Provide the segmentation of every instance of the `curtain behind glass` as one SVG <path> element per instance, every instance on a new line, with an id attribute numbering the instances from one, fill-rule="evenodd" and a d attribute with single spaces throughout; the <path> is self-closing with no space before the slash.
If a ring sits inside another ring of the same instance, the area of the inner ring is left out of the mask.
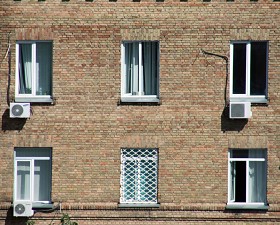
<path id="1" fill-rule="evenodd" d="M 30 44 L 19 44 L 19 67 L 18 65 L 19 71 L 19 93 L 22 94 L 31 94 L 32 90 L 32 45 Z"/>
<path id="2" fill-rule="evenodd" d="M 131 161 L 127 160 L 124 164 L 124 179 L 123 183 L 124 187 L 123 190 L 124 200 L 128 202 L 134 202 L 136 199 L 137 201 L 137 184 L 138 180 L 137 175 L 137 162 L 135 161 Z"/>
<path id="3" fill-rule="evenodd" d="M 139 91 L 139 46 L 139 42 L 135 42 L 137 43 L 124 43 L 125 51 L 125 65 L 126 85 L 126 93 L 131 93 L 132 95 L 136 95 Z"/>
<path id="4" fill-rule="evenodd" d="M 36 44 L 36 77 L 37 81 L 36 88 L 36 95 L 51 95 L 51 86 L 52 80 L 51 82 L 52 72 L 52 43 L 48 42 L 39 42 L 37 43 Z"/>
<path id="5" fill-rule="evenodd" d="M 236 183 L 235 185 L 236 181 L 236 162 L 232 161 L 230 163 L 230 199 L 231 201 L 235 201 L 235 187 Z"/>
<path id="6" fill-rule="evenodd" d="M 17 187 L 16 194 L 17 200 L 30 200 L 30 191 L 31 193 L 30 186 L 30 161 L 17 161 L 17 170 L 16 187 Z"/>
<path id="7" fill-rule="evenodd" d="M 48 160 L 35 160 L 34 177 L 34 201 L 50 201 L 51 195 L 50 197 L 51 189 L 51 185 L 50 187 L 51 181 L 51 168 L 50 161 Z"/>
<path id="8" fill-rule="evenodd" d="M 157 95 L 157 74 L 158 76 L 157 68 L 158 64 L 157 66 L 158 56 L 157 58 L 158 43 L 156 42 L 143 42 L 142 47 L 142 54 L 143 60 L 142 58 L 143 66 L 143 79 L 144 79 L 143 83 L 144 87 L 143 86 L 144 94 L 147 95 Z"/>
<path id="9" fill-rule="evenodd" d="M 251 202 L 266 202 L 266 166 L 265 161 L 257 161 L 253 162 L 249 162 L 249 192 L 248 201 Z M 252 158 L 265 158 L 265 151 L 263 150 L 250 150 L 249 153 L 249 157 Z"/>

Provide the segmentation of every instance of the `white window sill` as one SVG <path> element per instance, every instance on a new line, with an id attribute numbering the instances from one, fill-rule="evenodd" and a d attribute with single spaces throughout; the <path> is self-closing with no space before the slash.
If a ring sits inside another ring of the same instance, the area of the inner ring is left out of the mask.
<path id="1" fill-rule="evenodd" d="M 159 208 L 160 206 L 160 204 L 158 203 L 119 203 L 118 206 L 120 208 Z"/>
<path id="2" fill-rule="evenodd" d="M 138 103 L 144 102 L 148 102 L 146 103 L 150 102 L 159 103 L 160 101 L 158 97 L 154 96 L 124 96 L 122 97 L 121 98 L 121 102 L 137 102 L 135 103 L 140 102 Z"/>
<path id="3" fill-rule="evenodd" d="M 268 103 L 268 99 L 264 97 L 260 96 L 262 97 L 246 96 L 247 97 L 239 96 L 237 97 L 233 96 L 235 97 L 230 97 L 230 101 L 233 102 L 248 102 L 255 103 L 266 104 Z"/>
<path id="4" fill-rule="evenodd" d="M 269 206 L 264 204 L 265 203 L 259 203 L 261 204 L 255 203 L 256 204 L 252 203 L 251 204 L 249 203 L 243 203 L 245 204 L 241 203 L 229 203 L 226 205 L 226 209 L 244 209 L 261 210 L 265 210 L 269 209 Z"/>
<path id="5" fill-rule="evenodd" d="M 15 102 L 29 102 L 44 103 L 52 103 L 53 101 L 53 99 L 49 96 L 45 97 L 15 97 Z"/>

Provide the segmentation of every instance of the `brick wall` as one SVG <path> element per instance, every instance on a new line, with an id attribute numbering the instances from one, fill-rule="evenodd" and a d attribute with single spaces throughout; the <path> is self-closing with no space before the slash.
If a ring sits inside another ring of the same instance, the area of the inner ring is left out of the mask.
<path id="1" fill-rule="evenodd" d="M 62 202 L 62 211 L 67 212 L 80 224 L 175 224 L 196 223 L 225 224 L 229 222 L 243 223 L 248 222 L 273 224 L 280 221 L 280 183 L 279 178 L 280 150 L 280 80 L 279 76 L 280 32 L 280 4 L 276 1 L 211 1 L 191 0 L 184 2 L 167 0 L 162 2 L 147 0 L 136 2 L 125 0 L 112 1 L 98 0 L 91 2 L 76 0 L 64 2 L 58 0 L 34 1 L 22 1 L 2 0 L 0 4 L 0 60 L 1 129 L 0 140 L 1 163 L 0 202 L 0 224 L 24 224 L 24 218 L 12 218 L 13 184 L 14 147 L 52 147 L 52 199 L 55 203 Z M 229 63 L 223 58 L 205 54 L 202 50 L 229 57 L 230 40 L 269 40 L 268 105 L 257 105 L 252 107 L 252 119 L 246 120 L 228 120 L 227 104 L 229 100 Z M 32 104 L 32 117 L 26 120 L 9 118 L 7 88 L 11 102 L 15 96 L 15 44 L 17 40 L 53 40 L 53 84 L 54 104 Z M 268 148 L 267 196 L 270 207 L 267 212 L 225 211 L 228 191 L 228 148 L 239 146 L 249 148 Z M 160 47 L 160 104 L 120 104 L 121 68 L 121 43 L 125 40 L 158 40 Z M 120 147 L 146 147 L 159 149 L 159 166 L 158 199 L 161 204 L 159 209 L 146 210 L 132 209 L 127 210 L 118 208 L 120 193 Z M 35 213 L 36 224 L 45 224 L 54 218 L 57 225 L 60 212 L 47 214 Z M 8 87 L 8 60 L 4 57 L 7 49 L 9 33 L 11 44 L 11 81 Z"/>

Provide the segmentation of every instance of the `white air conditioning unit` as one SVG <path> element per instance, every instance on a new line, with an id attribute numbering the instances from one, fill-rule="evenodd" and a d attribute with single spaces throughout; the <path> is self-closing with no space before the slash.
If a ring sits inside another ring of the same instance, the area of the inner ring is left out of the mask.
<path id="1" fill-rule="evenodd" d="M 231 120 L 232 119 L 243 119 L 250 118 L 252 114 L 251 109 L 251 102 L 230 102 L 229 112 Z"/>
<path id="2" fill-rule="evenodd" d="M 34 212 L 32 209 L 32 203 L 30 202 L 14 202 L 13 207 L 13 216 L 16 217 L 29 217 L 33 216 Z"/>
<path id="3" fill-rule="evenodd" d="M 10 118 L 29 118 L 30 116 L 30 103 L 10 103 Z"/>

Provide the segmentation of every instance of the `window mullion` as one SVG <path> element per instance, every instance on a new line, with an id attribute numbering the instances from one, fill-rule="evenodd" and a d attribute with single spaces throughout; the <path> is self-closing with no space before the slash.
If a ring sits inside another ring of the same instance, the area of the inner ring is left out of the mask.
<path id="1" fill-rule="evenodd" d="M 142 49 L 142 42 L 139 42 L 139 95 L 142 95 L 143 93 L 143 69 L 142 54 L 143 54 Z"/>
<path id="2" fill-rule="evenodd" d="M 251 43 L 249 43 L 251 42 L 247 43 L 246 48 L 246 95 L 249 96 L 251 95 L 250 86 L 251 81 L 250 76 L 251 78 Z"/>
<path id="3" fill-rule="evenodd" d="M 249 201 L 249 162 L 251 162 L 247 160 L 246 163 L 246 203 L 250 202 Z"/>
<path id="4" fill-rule="evenodd" d="M 35 162 L 34 164 L 35 160 L 33 158 L 30 163 L 30 192 L 31 190 L 30 195 L 30 196 L 32 203 L 34 200 L 34 182 L 35 168 L 35 164 L 34 166 Z"/>
<path id="5" fill-rule="evenodd" d="M 32 95 L 35 96 L 36 96 L 36 81 L 37 75 L 36 77 L 37 71 L 36 56 L 36 43 L 32 43 L 32 77 L 31 75 L 32 83 Z"/>

